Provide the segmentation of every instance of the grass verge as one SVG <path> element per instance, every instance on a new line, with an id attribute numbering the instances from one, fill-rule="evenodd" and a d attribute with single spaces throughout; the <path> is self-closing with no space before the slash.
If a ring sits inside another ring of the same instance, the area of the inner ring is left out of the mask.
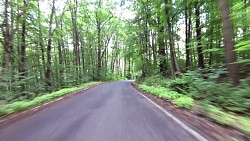
<path id="1" fill-rule="evenodd" d="M 14 113 L 20 112 L 30 108 L 32 108 L 53 100 L 65 95 L 72 93 L 72 92 L 80 90 L 91 86 L 97 84 L 101 82 L 89 82 L 75 87 L 62 89 L 58 91 L 49 94 L 45 94 L 41 96 L 37 97 L 30 101 L 24 100 L 25 101 L 20 101 L 9 104 L 4 105 L 0 106 L 0 117 L 5 117 Z"/>

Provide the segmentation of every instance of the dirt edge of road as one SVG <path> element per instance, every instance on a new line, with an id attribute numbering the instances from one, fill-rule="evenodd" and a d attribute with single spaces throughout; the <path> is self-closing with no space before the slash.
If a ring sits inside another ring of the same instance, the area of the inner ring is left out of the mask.
<path id="1" fill-rule="evenodd" d="M 14 113 L 6 117 L 0 118 L 0 129 L 4 128 L 9 125 L 13 123 L 24 119 L 32 115 L 33 115 L 38 112 L 48 108 L 54 105 L 75 95 L 80 94 L 85 91 L 102 84 L 104 83 L 102 82 L 95 84 L 87 87 L 83 89 L 75 91 L 75 92 L 70 93 L 58 98 L 51 101 L 47 102 L 43 104 L 21 112 Z"/>
<path id="2" fill-rule="evenodd" d="M 223 141 L 233 141 L 238 140 L 245 141 L 249 141 L 245 135 L 235 129 L 228 127 L 223 127 L 223 126 L 216 123 L 212 120 L 207 117 L 200 115 L 202 114 L 196 113 L 190 110 L 177 108 L 169 101 L 165 99 L 162 99 L 156 96 L 149 94 L 146 92 L 138 88 L 136 84 L 131 83 L 132 87 L 145 96 L 150 99 L 163 108 L 167 111 L 169 111 L 175 115 L 176 115 L 181 119 L 204 132 L 204 133 L 213 138 L 216 140 Z"/>

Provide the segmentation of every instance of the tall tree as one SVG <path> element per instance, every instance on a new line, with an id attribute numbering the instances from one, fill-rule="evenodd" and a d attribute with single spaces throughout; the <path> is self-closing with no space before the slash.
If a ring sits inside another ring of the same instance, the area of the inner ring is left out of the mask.
<path id="1" fill-rule="evenodd" d="M 186 45 L 185 43 L 186 49 L 186 70 L 189 70 L 190 68 L 191 63 L 190 60 L 190 47 L 189 43 L 190 45 L 191 33 L 191 25 L 192 27 L 191 23 L 192 25 L 191 14 L 191 8 L 189 6 L 188 1 L 184 1 L 186 2 L 185 5 L 185 32 L 186 36 L 185 41 Z"/>
<path id="2" fill-rule="evenodd" d="M 158 51 L 160 63 L 159 65 L 160 69 L 160 73 L 164 76 L 167 76 L 167 67 L 166 54 L 167 56 L 166 51 L 166 49 L 164 41 L 164 27 L 162 23 L 161 25 L 161 20 L 158 16 L 158 41 L 157 39 L 159 48 Z"/>
<path id="3" fill-rule="evenodd" d="M 22 20 L 22 39 L 21 44 L 20 59 L 21 60 L 19 64 L 20 82 L 21 81 L 27 77 L 26 62 L 26 20 L 25 16 Z M 20 91 L 24 92 L 26 91 L 25 87 L 25 83 L 22 83 L 21 88 L 22 90 Z M 24 5 L 26 5 L 26 1 L 25 0 L 23 1 Z"/>
<path id="4" fill-rule="evenodd" d="M 52 85 L 52 71 L 51 56 L 52 41 L 53 31 L 52 27 L 54 14 L 55 14 L 55 0 L 53 0 L 52 3 L 52 7 L 50 16 L 49 27 L 49 37 L 47 47 L 47 63 L 46 74 L 45 72 L 47 87 L 47 91 L 51 91 L 53 90 Z"/>
<path id="5" fill-rule="evenodd" d="M 231 79 L 232 79 L 232 83 L 235 87 L 236 86 L 240 83 L 239 80 L 239 74 L 238 65 L 234 62 L 236 62 L 236 54 L 234 50 L 233 32 L 233 28 L 232 23 L 230 19 L 230 12 L 227 0 L 219 0 L 219 4 L 221 12 L 222 19 L 223 25 L 223 29 L 224 41 L 226 53 L 226 59 L 227 65 Z"/>
<path id="6" fill-rule="evenodd" d="M 196 23 L 196 33 L 197 45 L 198 61 L 198 67 L 203 68 L 205 68 L 204 62 L 204 58 L 202 50 L 202 46 L 201 39 L 202 38 L 201 31 L 200 12 L 200 3 L 197 2 L 199 1 L 195 2 L 195 7 Z"/>
<path id="7" fill-rule="evenodd" d="M 169 41 L 170 52 L 171 64 L 171 68 L 172 72 L 171 70 L 173 76 L 179 75 L 181 72 L 180 73 L 180 68 L 179 63 L 176 56 L 174 42 L 174 36 L 173 25 L 174 20 L 173 20 L 175 15 L 173 15 L 172 10 L 172 4 L 171 0 L 164 0 L 165 4 L 165 11 L 167 22 L 167 26 Z"/>

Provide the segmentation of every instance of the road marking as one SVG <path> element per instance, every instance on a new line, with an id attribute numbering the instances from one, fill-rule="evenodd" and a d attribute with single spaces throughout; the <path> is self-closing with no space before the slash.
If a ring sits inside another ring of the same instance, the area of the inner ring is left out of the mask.
<path id="1" fill-rule="evenodd" d="M 132 88 L 136 90 L 138 94 L 139 94 L 149 101 L 150 102 L 160 110 L 166 115 L 176 122 L 177 123 L 184 129 L 196 138 L 197 140 L 202 141 L 209 141 L 206 139 L 194 130 L 192 129 L 184 123 L 174 116 L 168 112 L 160 106 L 150 99 L 141 93 L 133 87 L 131 86 Z"/>

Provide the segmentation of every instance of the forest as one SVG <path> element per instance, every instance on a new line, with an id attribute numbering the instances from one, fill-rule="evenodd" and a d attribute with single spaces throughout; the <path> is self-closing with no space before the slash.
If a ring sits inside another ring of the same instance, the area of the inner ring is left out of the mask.
<path id="1" fill-rule="evenodd" d="M 250 39 L 250 0 L 219 0 L 215 1 L 195 0 L 66 0 L 0 0 L 0 52 L 1 56 L 0 89 L 0 107 L 20 101 L 29 101 L 41 96 L 58 91 L 62 89 L 71 88 L 90 82 L 101 82 L 120 80 L 133 79 L 140 88 L 150 93 L 166 99 L 172 99 L 175 105 L 184 108 L 198 107 L 209 117 L 221 124 L 225 124 L 236 128 L 250 135 L 250 126 L 246 123 L 250 121 Z"/>

